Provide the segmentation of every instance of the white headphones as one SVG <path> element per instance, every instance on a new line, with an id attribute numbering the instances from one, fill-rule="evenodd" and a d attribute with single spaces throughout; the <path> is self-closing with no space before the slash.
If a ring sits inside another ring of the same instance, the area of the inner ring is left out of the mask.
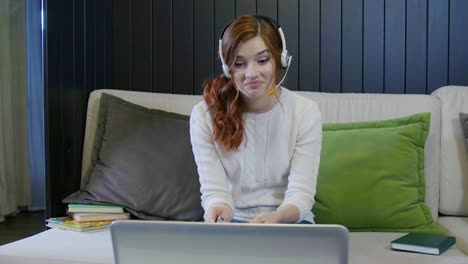
<path id="1" fill-rule="evenodd" d="M 256 19 L 261 19 L 273 25 L 277 28 L 282 43 L 281 60 L 281 68 L 285 68 L 289 66 L 291 61 L 291 57 L 288 52 L 286 47 L 286 43 L 283 31 L 281 27 L 277 22 L 270 18 L 263 16 L 255 15 Z M 220 59 L 222 63 L 222 69 L 224 74 L 227 78 L 231 78 L 231 74 L 229 72 L 229 67 L 225 62 L 224 57 L 223 59 L 222 44 L 222 40 L 224 33 L 229 26 L 231 24 L 228 24 L 223 30 L 219 39 L 219 51 L 218 49 Z"/>

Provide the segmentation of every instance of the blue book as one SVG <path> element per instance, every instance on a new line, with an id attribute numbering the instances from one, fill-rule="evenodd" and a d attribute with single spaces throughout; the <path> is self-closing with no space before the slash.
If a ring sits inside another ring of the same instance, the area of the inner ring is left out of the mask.
<path id="1" fill-rule="evenodd" d="M 68 212 L 71 213 L 124 213 L 124 209 L 120 206 L 106 205 L 83 204 L 82 204 L 69 204 L 68 207 Z"/>
<path id="2" fill-rule="evenodd" d="M 410 233 L 390 242 L 393 250 L 413 252 L 422 253 L 426 254 L 439 255 L 455 244 L 456 240 L 454 236 L 427 234 L 414 233 Z"/>

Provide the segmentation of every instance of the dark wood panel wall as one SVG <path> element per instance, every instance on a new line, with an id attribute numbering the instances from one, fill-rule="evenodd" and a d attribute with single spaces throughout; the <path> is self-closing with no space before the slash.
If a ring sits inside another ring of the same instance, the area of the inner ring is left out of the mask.
<path id="1" fill-rule="evenodd" d="M 233 18 L 242 14 L 258 14 L 270 16 L 281 24 L 285 32 L 288 50 L 293 54 L 293 62 L 287 78 L 287 87 L 294 90 L 332 92 L 383 93 L 430 93 L 439 87 L 450 84 L 468 85 L 468 46 L 464 44 L 468 39 L 468 19 L 463 16 L 468 10 L 468 2 L 463 0 L 277 0 L 180 0 L 150 1 L 114 0 L 113 11 L 113 87 L 120 89 L 189 94 L 200 94 L 202 81 L 206 78 L 220 73 L 220 62 L 217 55 L 218 39 L 223 27 Z"/>
<path id="2" fill-rule="evenodd" d="M 235 17 L 242 14 L 262 14 L 277 20 L 284 30 L 288 49 L 294 57 L 285 86 L 293 90 L 333 92 L 380 93 L 429 93 L 444 85 L 468 85 L 468 17 L 468 1 L 462 0 L 170 0 L 44 0 L 45 16 L 45 91 L 47 216 L 61 216 L 65 210 L 60 200 L 79 188 L 82 147 L 87 99 L 90 92 L 96 89 L 107 88 L 167 93 L 202 94 L 202 80 L 221 73 L 220 61 L 217 56 L 218 38 L 224 26 Z"/>
<path id="3" fill-rule="evenodd" d="M 80 185 L 81 161 L 87 102 L 87 98 L 92 90 L 111 87 L 111 58 L 112 4 L 112 0 L 44 0 L 44 58 L 45 122 L 46 176 L 46 210 L 47 216 L 60 216 L 65 214 L 65 208 L 61 202 L 64 197 L 78 190 Z"/>

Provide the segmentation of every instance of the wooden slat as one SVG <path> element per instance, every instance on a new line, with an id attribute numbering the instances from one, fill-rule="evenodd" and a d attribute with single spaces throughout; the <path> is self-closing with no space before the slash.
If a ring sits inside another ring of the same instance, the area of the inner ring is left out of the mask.
<path id="1" fill-rule="evenodd" d="M 257 10 L 256 10 L 258 15 L 266 16 L 271 18 L 275 20 L 277 20 L 277 15 L 278 11 L 277 4 L 277 0 L 257 0 Z"/>
<path id="2" fill-rule="evenodd" d="M 132 1 L 131 15 L 132 19 L 132 42 L 131 46 L 132 48 L 132 84 L 133 90 L 152 92 L 152 14 L 152 6 L 153 2 L 150 0 L 139 0 L 137 1 Z"/>
<path id="3" fill-rule="evenodd" d="M 406 26 L 405 24 L 406 0 L 393 0 L 385 2 L 385 68 L 384 77 L 385 81 L 384 86 L 385 93 L 405 93 L 405 58 Z"/>
<path id="4" fill-rule="evenodd" d="M 283 30 L 285 36 L 287 49 L 292 56 L 293 56 L 289 71 L 285 80 L 281 85 L 291 90 L 298 90 L 298 67 L 300 59 L 299 58 L 299 43 L 298 18 L 298 0 L 278 0 L 278 22 L 281 26 Z"/>
<path id="5" fill-rule="evenodd" d="M 320 85 L 320 91 L 325 92 L 341 92 L 341 40 L 342 42 L 341 33 L 341 0 L 329 0 L 321 2 L 321 59 L 320 66 L 321 64 L 320 77 L 321 82 Z"/>
<path id="6" fill-rule="evenodd" d="M 74 72 L 75 72 L 73 93 L 74 101 L 73 113 L 74 133 L 72 138 L 73 142 L 73 157 L 75 157 L 73 168 L 77 171 L 75 182 L 79 187 L 79 181 L 76 183 L 76 179 L 80 179 L 81 171 L 81 160 L 84 136 L 84 129 L 86 118 L 86 104 L 88 97 L 86 93 L 85 81 L 86 77 L 85 57 L 85 48 L 86 48 L 84 39 L 85 35 L 85 4 L 81 1 L 74 1 L 73 6 L 74 22 L 73 26 L 74 38 L 74 52 L 73 50 L 74 58 Z M 110 65 L 108 68 L 110 71 Z"/>
<path id="7" fill-rule="evenodd" d="M 193 1 L 175 0 L 173 2 L 173 77 L 173 93 L 178 94 L 193 94 L 193 18 Z"/>
<path id="8" fill-rule="evenodd" d="M 60 84 L 62 91 L 62 99 L 61 97 L 62 106 L 60 110 L 62 121 L 61 146 L 61 170 L 59 176 L 55 180 L 60 187 L 63 194 L 67 195 L 78 190 L 73 187 L 80 180 L 80 168 L 77 162 L 76 152 L 74 143 L 75 131 L 77 131 L 75 116 L 75 107 L 78 102 L 74 92 L 82 87 L 76 87 L 76 74 L 81 74 L 75 70 L 74 45 L 75 40 L 83 40 L 83 36 L 71 30 L 65 30 L 74 28 L 74 8 L 73 1 L 67 1 L 62 2 L 62 11 L 63 19 L 61 24 L 64 30 L 62 32 L 62 39 L 60 48 L 61 58 L 61 80 Z M 70 182 L 74 182 L 73 186 Z"/>
<path id="9" fill-rule="evenodd" d="M 450 37 L 449 44 L 450 42 L 449 51 L 450 51 L 449 58 L 449 83 L 455 85 L 468 85 L 468 20 L 467 15 L 468 5 L 468 1 L 464 0 L 451 0 L 450 5 Z"/>
<path id="10" fill-rule="evenodd" d="M 165 1 L 153 1 L 153 76 L 153 92 L 164 93 L 172 93 L 172 76 L 173 60 L 172 56 L 173 50 L 173 38 L 172 31 L 173 33 L 172 14 L 172 0 L 167 0 Z"/>
<path id="11" fill-rule="evenodd" d="M 221 36 L 224 27 L 228 24 L 234 19 L 235 15 L 235 0 L 215 0 L 215 13 L 214 15 L 215 17 L 214 34 L 215 35 L 214 46 L 217 52 L 219 48 L 218 45 L 218 41 Z M 215 76 L 222 74 L 221 62 L 219 58 L 218 53 L 215 58 L 214 67 Z"/>
<path id="12" fill-rule="evenodd" d="M 201 0 L 194 2 L 194 80 L 194 94 L 203 94 L 203 89 L 202 85 L 205 79 L 213 76 L 214 63 L 214 59 L 216 55 L 216 49 L 214 45 L 214 29 L 213 25 L 214 19 L 214 0 Z"/>
<path id="13" fill-rule="evenodd" d="M 406 43 L 406 93 L 422 93 L 426 93 L 427 81 L 426 83 L 427 51 L 427 4 L 426 0 L 414 0 L 410 1 L 407 1 L 407 22 L 406 26 L 407 30 Z"/>
<path id="14" fill-rule="evenodd" d="M 95 46 L 97 37 L 96 26 L 96 3 L 88 0 L 84 3 L 85 13 L 85 76 L 85 81 L 86 93 L 88 94 L 96 89 L 96 79 L 97 71 L 96 56 L 96 52 Z M 130 65 L 126 65 L 125 71 L 129 72 L 131 68 Z M 130 77 L 129 75 L 123 77 Z"/>
<path id="15" fill-rule="evenodd" d="M 427 93 L 431 93 L 438 88 L 448 84 L 448 33 L 449 1 L 445 0 L 429 0 L 428 9 L 428 35 L 427 80 Z"/>
<path id="16" fill-rule="evenodd" d="M 94 48 L 96 52 L 96 76 L 95 74 L 96 82 L 96 88 L 100 89 L 109 88 L 112 86 L 108 80 L 111 68 L 110 60 L 111 62 L 111 55 L 109 42 L 110 42 L 109 36 L 111 35 L 112 29 L 111 25 L 108 19 L 111 15 L 112 0 L 99 0 L 92 4 L 95 5 L 94 15 L 93 13 L 95 23 L 94 27 L 96 32 L 95 37 L 96 40 L 94 44 Z"/>
<path id="17" fill-rule="evenodd" d="M 75 83 L 77 88 L 76 95 L 82 98 L 85 94 L 86 89 L 85 84 L 85 73 L 86 75 L 85 58 L 86 57 L 85 48 L 87 43 L 84 41 L 74 41 L 74 53 Z M 75 35 L 74 37 L 83 40 L 85 35 L 85 24 L 86 20 L 85 16 L 86 12 L 85 6 L 82 2 L 74 1 L 73 6 L 74 18 L 73 31 Z M 84 110 L 84 105 L 76 106 L 80 108 L 80 112 Z M 78 93 L 82 93 L 79 96 Z"/>
<path id="18" fill-rule="evenodd" d="M 320 0 L 301 0 L 299 3 L 299 54 L 300 58 L 299 77 L 299 90 L 306 91 L 320 91 L 320 12 Z"/>
<path id="19" fill-rule="evenodd" d="M 84 15 L 85 39 L 84 43 L 85 47 L 85 64 L 84 68 L 85 82 L 84 86 L 85 90 L 85 94 L 89 94 L 96 89 L 95 79 L 96 81 L 96 49 L 93 49 L 96 42 L 95 18 L 95 14 L 96 4 L 88 0 L 84 2 Z M 128 65 L 125 71 L 130 70 Z M 115 34 L 114 37 L 118 36 L 118 34 Z M 123 70 L 118 68 L 115 70 Z"/>
<path id="20" fill-rule="evenodd" d="M 112 87 L 115 89 L 132 90 L 132 67 L 131 69 L 132 61 L 132 51 L 131 44 L 132 46 L 131 23 L 131 4 L 130 0 L 113 0 L 113 26 L 112 35 L 113 51 L 112 60 L 113 78 Z M 93 36 L 87 33 L 87 37 L 93 37 Z M 92 28 L 87 27 L 89 31 Z"/>
<path id="21" fill-rule="evenodd" d="M 363 79 L 363 92 L 368 93 L 383 93 L 384 77 L 384 4 L 384 0 L 364 0 L 364 8 L 363 12 L 364 20 L 363 43 L 364 47 L 363 60 L 363 68 L 364 72 Z"/>
<path id="22" fill-rule="evenodd" d="M 236 0 L 236 17 L 239 16 L 243 15 L 256 14 L 256 1 L 254 0 Z"/>
<path id="23" fill-rule="evenodd" d="M 104 10 L 102 14 L 102 20 L 105 24 L 105 28 L 103 33 L 107 36 L 105 39 L 105 49 L 106 53 L 105 58 L 106 63 L 105 76 L 105 87 L 113 89 L 112 82 L 112 72 L 113 50 L 112 36 L 113 26 L 113 10 L 112 8 L 113 4 L 113 0 L 103 0 L 105 6 Z"/>
<path id="24" fill-rule="evenodd" d="M 342 12 L 342 60 L 342 92 L 347 93 L 361 93 L 363 85 L 362 75 L 363 65 L 363 9 L 362 0 L 349 0 L 343 1 Z"/>
<path id="25" fill-rule="evenodd" d="M 46 175 L 46 212 L 47 216 L 56 216 L 62 213 L 61 206 L 61 196 L 65 194 L 60 185 L 60 166 L 58 156 L 63 155 L 61 151 L 62 121 L 61 117 L 62 105 L 62 97 L 61 70 L 62 66 L 61 59 L 62 40 L 61 39 L 62 23 L 64 14 L 62 12 L 63 8 L 62 6 L 63 2 L 59 0 L 49 0 L 44 3 L 46 12 L 46 23 L 47 29 L 45 39 L 45 64 L 44 68 L 45 74 L 45 127 Z"/>

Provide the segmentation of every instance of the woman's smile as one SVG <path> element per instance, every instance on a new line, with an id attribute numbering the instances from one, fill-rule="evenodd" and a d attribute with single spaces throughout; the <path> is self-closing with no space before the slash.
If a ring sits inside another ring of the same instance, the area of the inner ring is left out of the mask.
<path id="1" fill-rule="evenodd" d="M 251 89 L 256 89 L 260 87 L 263 83 L 262 81 L 256 80 L 253 80 L 245 82 L 244 86 L 245 86 Z"/>

